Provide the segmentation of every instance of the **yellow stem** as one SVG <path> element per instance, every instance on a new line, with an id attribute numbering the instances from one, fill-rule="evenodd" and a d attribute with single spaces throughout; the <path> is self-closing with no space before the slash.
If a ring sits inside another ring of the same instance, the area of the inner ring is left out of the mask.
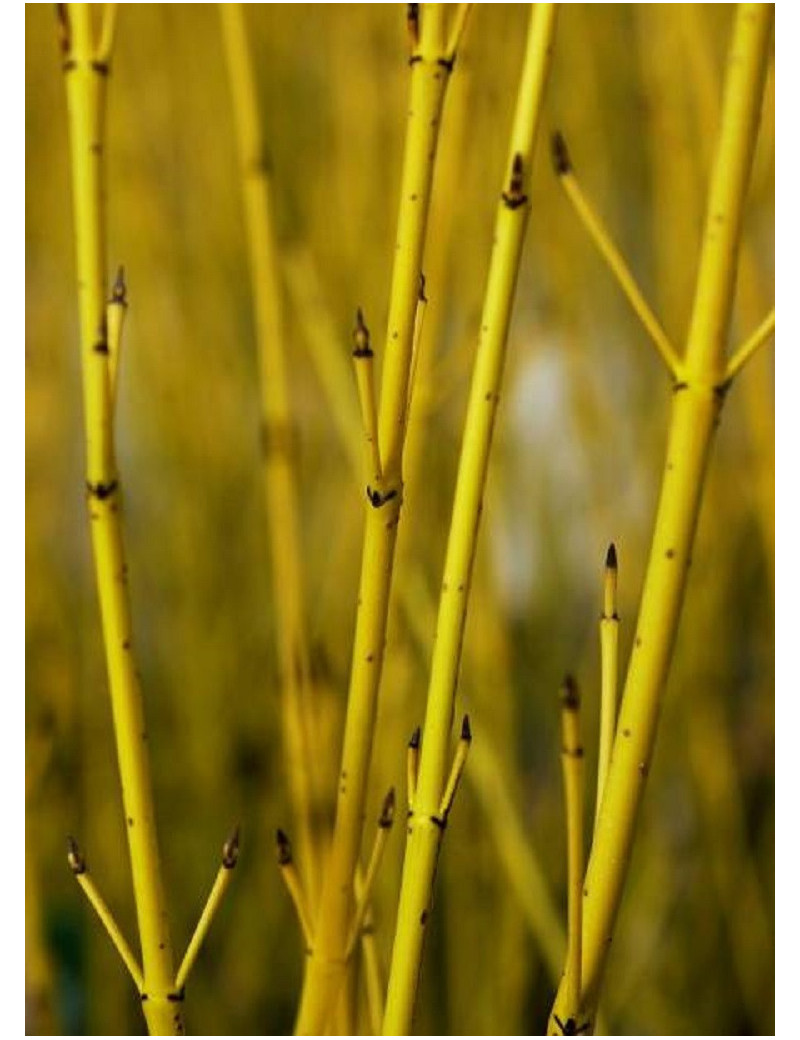
<path id="1" fill-rule="evenodd" d="M 474 5 L 471 3 L 459 3 L 457 7 L 454 20 L 451 28 L 446 49 L 446 53 L 452 59 L 456 54 L 463 40 L 463 36 L 465 29 L 469 13 Z"/>
<path id="2" fill-rule="evenodd" d="M 108 366 L 112 415 L 116 409 L 118 378 L 122 340 L 122 334 L 127 308 L 127 295 L 123 268 L 120 267 L 106 308 L 107 328 Z"/>
<path id="3" fill-rule="evenodd" d="M 119 5 L 115 3 L 103 4 L 104 10 L 100 40 L 97 49 L 96 61 L 107 64 L 110 60 L 115 40 Z"/>
<path id="4" fill-rule="evenodd" d="M 366 901 L 364 916 L 360 933 L 363 962 L 364 982 L 369 1030 L 371 1035 L 379 1035 L 383 1018 L 385 982 L 378 946 L 374 932 L 374 919 L 371 901 Z M 357 902 L 363 899 L 365 880 L 363 871 L 359 865 L 355 879 L 355 893 Z"/>
<path id="5" fill-rule="evenodd" d="M 131 618 L 121 520 L 121 492 L 114 454 L 112 396 L 109 376 L 105 270 L 105 214 L 103 200 L 103 160 L 107 66 L 99 61 L 92 42 L 91 4 L 67 4 L 60 15 L 70 133 L 87 459 L 87 497 L 113 718 L 143 963 L 144 987 L 147 997 L 142 1006 L 151 1034 L 176 1035 L 184 1032 L 180 1010 L 172 1001 L 173 961 L 157 840 L 142 697 L 132 652 Z"/>
<path id="6" fill-rule="evenodd" d="M 725 376 L 726 380 L 732 380 L 750 359 L 774 334 L 775 326 L 775 312 L 774 307 L 763 321 L 739 349 L 734 354 L 727 366 Z"/>
<path id="7" fill-rule="evenodd" d="M 446 823 L 455 798 L 456 793 L 462 777 L 472 739 L 469 716 L 465 715 L 463 719 L 461 733 L 450 772 L 439 807 L 439 818 Z"/>
<path id="8" fill-rule="evenodd" d="M 442 834 L 441 806 L 469 588 L 496 410 L 499 397 L 512 304 L 529 209 L 528 188 L 535 141 L 555 26 L 556 4 L 533 5 L 510 145 L 506 183 L 499 203 L 477 355 L 464 432 L 439 609 L 414 810 L 410 819 L 383 1032 L 390 1035 L 404 1035 L 410 1029 L 434 877 Z"/>
<path id="9" fill-rule="evenodd" d="M 307 950 L 312 949 L 313 939 L 313 932 L 306 899 L 303 889 L 302 883 L 295 864 L 291 845 L 287 835 L 282 830 L 277 829 L 276 836 L 278 863 L 283 881 L 292 900 Z"/>
<path id="10" fill-rule="evenodd" d="M 581 998 L 582 897 L 583 877 L 583 759 L 584 751 L 581 740 L 579 694 L 573 678 L 567 677 L 561 690 L 561 750 L 565 803 L 567 843 L 567 881 L 568 903 L 567 954 L 562 985 L 565 992 L 566 1022 L 579 1023 Z"/>
<path id="11" fill-rule="evenodd" d="M 413 337 L 412 355 L 407 407 L 406 422 L 408 424 L 416 381 L 424 321 L 427 308 L 428 299 L 425 293 L 425 277 L 421 276 Z"/>
<path id="12" fill-rule="evenodd" d="M 88 871 L 86 862 L 73 838 L 68 838 L 68 863 L 82 889 L 99 918 L 135 984 L 139 993 L 143 993 L 143 972 L 106 903 L 100 894 Z"/>
<path id="13" fill-rule="evenodd" d="M 604 604 L 599 626 L 600 632 L 601 660 L 600 737 L 599 746 L 595 822 L 599 813 L 611 756 L 616 729 L 618 672 L 619 617 L 617 611 L 617 557 L 615 547 L 612 543 L 607 553 L 604 580 Z"/>
<path id="14" fill-rule="evenodd" d="M 591 1016 L 598 1003 L 610 945 L 628 867 L 638 812 L 653 750 L 660 704 L 680 615 L 711 442 L 723 402 L 724 348 L 731 313 L 741 224 L 758 125 L 772 21 L 772 5 L 738 4 L 728 65 L 722 119 L 711 178 L 704 235 L 682 381 L 675 386 L 662 489 L 611 762 L 589 861 L 585 885 L 583 943 L 583 1013 Z M 562 985 L 552 1012 L 563 1019 L 567 1009 Z"/>
<path id="15" fill-rule="evenodd" d="M 282 680 L 282 707 L 284 742 L 290 792 L 299 840 L 306 887 L 311 905 L 315 905 L 318 889 L 318 852 L 311 821 L 309 734 L 311 730 L 310 669 L 305 613 L 293 423 L 288 379 L 280 280 L 272 210 L 272 184 L 265 144 L 262 135 L 253 67 L 242 4 L 219 4 L 238 146 L 260 372 L 263 462 L 269 534 L 273 598 L 276 614 L 277 649 Z"/>
<path id="16" fill-rule="evenodd" d="M 407 756 L 407 804 L 409 812 L 413 811 L 415 799 L 418 779 L 419 757 L 419 751 L 421 735 L 421 729 L 417 727 L 411 737 L 408 745 Z"/>
<path id="17" fill-rule="evenodd" d="M 366 914 L 369 907 L 373 887 L 383 856 L 390 831 L 394 821 L 395 793 L 393 787 L 386 796 L 378 822 L 377 830 L 366 873 L 362 883 L 356 887 L 361 889 L 356 892 L 356 909 L 347 946 L 346 956 L 350 958 L 360 937 Z"/>
<path id="18" fill-rule="evenodd" d="M 678 379 L 681 369 L 681 362 L 666 333 L 645 299 L 623 257 L 591 203 L 583 191 L 575 175 L 565 142 L 560 133 L 555 133 L 552 144 L 553 162 L 561 184 L 569 200 L 627 299 L 658 351 L 672 376 Z"/>
<path id="19" fill-rule="evenodd" d="M 232 878 L 232 874 L 238 860 L 239 850 L 239 828 L 237 827 L 230 839 L 223 846 L 222 861 L 211 890 L 177 973 L 174 987 L 176 992 L 181 994 L 214 918 Z"/>
<path id="20" fill-rule="evenodd" d="M 367 460 L 365 469 L 370 485 L 378 488 L 382 483 L 382 471 L 378 439 L 377 420 L 377 411 L 374 370 L 374 353 L 370 344 L 369 331 L 364 323 L 362 311 L 358 309 L 354 339 L 353 359 L 355 368 L 362 421 L 367 447 Z"/>
<path id="21" fill-rule="evenodd" d="M 308 963 L 296 1029 L 299 1034 L 318 1034 L 324 1025 L 348 968 L 345 955 L 353 913 L 353 884 L 362 833 L 367 779 L 372 747 L 397 532 L 402 496 L 402 456 L 406 425 L 410 371 L 423 253 L 442 106 L 451 69 L 444 53 L 442 4 L 424 5 L 421 22 L 415 17 L 408 23 L 415 49 L 412 55 L 410 93 L 398 223 L 378 421 L 382 479 L 380 487 L 371 490 L 368 499 L 355 634 L 333 838 L 323 886 L 313 948 Z"/>

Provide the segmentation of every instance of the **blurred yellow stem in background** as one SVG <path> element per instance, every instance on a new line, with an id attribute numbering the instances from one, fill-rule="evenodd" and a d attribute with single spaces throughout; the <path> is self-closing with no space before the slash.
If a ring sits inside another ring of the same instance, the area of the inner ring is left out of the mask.
<path id="1" fill-rule="evenodd" d="M 313 719 L 305 605 L 296 466 L 296 433 L 287 371 L 286 338 L 273 216 L 272 183 L 268 154 L 261 127 L 255 79 L 242 4 L 219 4 L 236 132 L 249 258 L 260 375 L 261 441 L 271 559 L 272 599 L 276 617 L 277 650 L 282 688 L 281 708 L 288 783 L 299 842 L 299 867 L 310 907 L 315 907 L 318 893 L 320 854 L 311 819 L 313 769 L 310 751 Z"/>

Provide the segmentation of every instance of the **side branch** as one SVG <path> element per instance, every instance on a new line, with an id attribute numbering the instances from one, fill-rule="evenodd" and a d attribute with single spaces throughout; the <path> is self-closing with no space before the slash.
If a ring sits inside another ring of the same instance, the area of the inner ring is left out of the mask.
<path id="1" fill-rule="evenodd" d="M 108 906 L 102 897 L 89 873 L 85 858 L 82 855 L 74 838 L 70 837 L 67 840 L 68 851 L 67 856 L 69 865 L 83 891 L 99 918 L 134 982 L 139 993 L 143 991 L 143 972 L 115 920 Z"/>
<path id="2" fill-rule="evenodd" d="M 462 41 L 468 17 L 473 6 L 475 6 L 471 3 L 458 3 L 454 20 L 450 32 L 446 49 L 448 60 L 452 63 L 459 48 Z"/>
<path id="3" fill-rule="evenodd" d="M 176 976 L 175 990 L 180 993 L 183 989 L 213 920 L 230 883 L 233 870 L 238 862 L 239 850 L 239 828 L 237 827 L 229 839 L 223 846 L 222 861 L 208 898 Z"/>
<path id="4" fill-rule="evenodd" d="M 605 261 L 635 313 L 640 320 L 674 379 L 679 379 L 682 364 L 666 333 L 647 302 L 624 259 L 603 222 L 580 186 L 575 174 L 565 141 L 561 133 L 555 132 L 551 144 L 553 166 L 566 195 L 593 242 Z"/>
<path id="5" fill-rule="evenodd" d="M 306 899 L 298 872 L 294 861 L 292 847 L 288 837 L 283 830 L 277 829 L 276 834 L 277 856 L 282 878 L 293 904 L 307 949 L 311 950 L 313 941 L 313 931 L 308 911 Z"/>
<path id="6" fill-rule="evenodd" d="M 775 312 L 774 308 L 745 342 L 734 353 L 726 369 L 724 381 L 728 382 L 734 378 L 761 347 L 765 345 L 775 332 Z"/>

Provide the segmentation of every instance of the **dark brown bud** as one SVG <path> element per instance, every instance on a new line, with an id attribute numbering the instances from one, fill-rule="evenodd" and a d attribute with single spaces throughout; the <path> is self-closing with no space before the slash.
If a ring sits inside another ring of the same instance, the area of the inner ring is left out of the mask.
<path id="1" fill-rule="evenodd" d="M 392 787 L 387 794 L 383 803 L 380 817 L 378 822 L 378 826 L 383 829 L 391 828 L 394 820 L 395 802 L 395 791 Z"/>
<path id="2" fill-rule="evenodd" d="M 240 845 L 240 827 L 237 825 L 230 837 L 223 845 L 222 864 L 226 869 L 231 869 L 236 866 L 238 860 Z"/>
<path id="3" fill-rule="evenodd" d="M 72 836 L 67 836 L 67 853 L 68 863 L 74 874 L 78 875 L 84 873 L 87 868 L 86 862 L 80 851 L 76 841 Z"/>
<path id="4" fill-rule="evenodd" d="M 276 836 L 278 863 L 281 866 L 289 865 L 293 861 L 292 848 L 288 837 L 284 831 L 279 828 L 276 832 Z"/>
<path id="5" fill-rule="evenodd" d="M 373 357 L 373 352 L 370 343 L 370 333 L 364 321 L 362 309 L 358 307 L 356 317 L 356 325 L 353 334 L 354 347 L 353 354 L 354 357 Z"/>
<path id="6" fill-rule="evenodd" d="M 560 176 L 567 174 L 572 170 L 572 164 L 564 137 L 559 130 L 553 134 L 551 141 L 551 155 L 554 168 L 556 173 Z"/>
<path id="7" fill-rule="evenodd" d="M 562 706 L 565 710 L 572 711 L 576 711 L 580 705 L 580 698 L 577 684 L 573 676 L 568 673 L 563 681 L 560 693 Z"/>

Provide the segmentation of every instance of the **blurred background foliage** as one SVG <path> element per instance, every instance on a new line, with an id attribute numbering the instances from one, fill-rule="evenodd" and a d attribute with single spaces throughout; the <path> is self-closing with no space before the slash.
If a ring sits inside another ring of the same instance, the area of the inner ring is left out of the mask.
<path id="1" fill-rule="evenodd" d="M 242 1034 L 291 1032 L 303 961 L 298 931 L 274 862 L 274 827 L 291 827 L 280 741 L 277 673 L 259 442 L 257 370 L 232 117 L 216 5 L 122 5 L 109 96 L 108 161 L 109 264 L 125 263 L 130 299 L 119 385 L 118 458 L 126 483 L 126 543 L 174 942 L 185 948 L 232 822 L 242 821 L 243 851 L 237 875 L 191 980 L 187 1009 L 189 1032 Z M 528 241 L 519 285 L 462 667 L 461 699 L 492 762 L 468 770 L 443 850 L 416 1027 L 420 1033 L 541 1033 L 556 983 L 498 849 L 512 820 L 535 850 L 555 908 L 563 919 L 565 861 L 556 692 L 564 670 L 574 670 L 585 693 L 587 733 L 595 731 L 602 563 L 609 540 L 619 549 L 623 660 L 630 643 L 658 488 L 670 396 L 663 369 L 560 192 L 542 135 L 536 163 Z M 686 604 L 603 1009 L 612 1033 L 770 1034 L 773 1026 L 774 726 L 774 372 L 772 347 L 759 353 L 731 391 L 713 456 Z M 26 807 L 27 1032 L 142 1033 L 137 997 L 66 866 L 64 835 L 77 835 L 98 883 L 130 939 L 136 933 L 84 502 L 81 396 L 65 104 L 52 7 L 26 5 Z M 316 767 L 331 798 L 338 755 L 360 555 L 364 493 L 313 358 L 323 351 L 348 353 L 355 306 L 362 306 L 378 347 L 385 322 L 406 106 L 406 37 L 402 5 L 247 5 L 247 14 L 273 168 L 298 440 L 308 621 L 325 732 Z M 416 392 L 397 577 L 411 590 L 392 614 L 371 784 L 375 814 L 390 782 L 404 790 L 405 740 L 422 717 L 433 623 L 466 397 L 527 15 L 526 5 L 477 6 L 448 96 L 427 256 L 426 376 Z M 563 129 L 584 187 L 596 201 L 671 337 L 680 343 L 687 327 L 732 9 L 730 5 L 568 5 L 561 9 L 545 130 Z M 774 270 L 774 72 L 771 68 L 747 216 L 732 341 L 740 342 L 770 309 Z M 394 830 L 375 898 L 380 949 L 389 958 L 404 832 Z M 355 382 L 337 406 L 355 417 Z"/>

